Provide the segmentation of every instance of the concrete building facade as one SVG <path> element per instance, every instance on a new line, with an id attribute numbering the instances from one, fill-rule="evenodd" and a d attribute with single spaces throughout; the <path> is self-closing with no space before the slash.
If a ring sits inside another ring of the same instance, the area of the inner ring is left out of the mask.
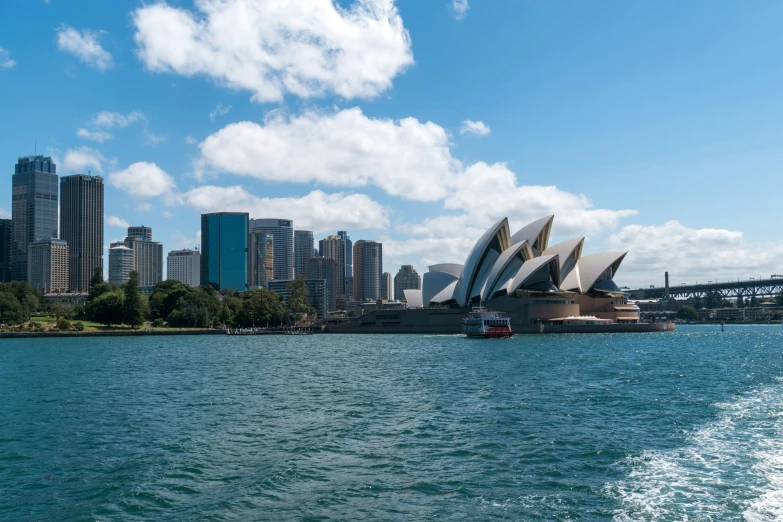
<path id="1" fill-rule="evenodd" d="M 12 209 L 13 231 L 11 262 L 12 280 L 26 281 L 28 272 L 27 267 L 28 245 L 39 240 L 56 238 L 58 231 L 58 177 L 56 173 L 56 166 L 51 157 L 36 155 L 18 159 L 12 179 Z"/>
<path id="2" fill-rule="evenodd" d="M 294 233 L 294 251 L 295 273 L 295 278 L 302 278 L 306 277 L 308 266 L 308 260 L 313 257 L 314 243 L 313 235 L 312 231 L 296 230 Z"/>
<path id="3" fill-rule="evenodd" d="M 354 300 L 359 301 L 376 300 L 382 298 L 382 276 L 383 272 L 382 257 L 382 244 L 374 241 L 360 240 L 353 245 L 353 294 Z"/>
<path id="4" fill-rule="evenodd" d="M 305 279 L 304 282 L 308 289 L 308 301 L 315 311 L 318 318 L 322 319 L 328 316 L 328 305 L 326 287 L 326 282 L 322 279 Z M 285 300 L 290 296 L 291 292 L 289 288 L 291 281 L 284 280 L 282 281 L 269 281 L 267 284 L 267 289 L 274 292 L 279 295 Z"/>
<path id="5" fill-rule="evenodd" d="M 294 232 L 292 220 L 278 219 L 250 219 L 250 231 L 262 230 L 269 233 L 273 236 L 274 252 L 274 276 L 275 280 L 293 280 L 295 276 L 294 245 Z"/>
<path id="6" fill-rule="evenodd" d="M 69 263 L 68 246 L 65 241 L 58 239 L 45 239 L 28 244 L 27 266 L 28 270 L 26 278 L 29 284 L 43 293 L 62 292 L 67 292 L 69 281 Z"/>
<path id="7" fill-rule="evenodd" d="M 323 279 L 326 285 L 327 299 L 327 306 L 329 312 L 337 309 L 337 302 L 336 281 L 338 272 L 342 270 L 332 258 L 320 257 L 309 258 L 306 279 Z"/>
<path id="8" fill-rule="evenodd" d="M 266 282 L 274 280 L 274 238 L 272 234 L 261 230 L 257 230 L 250 233 L 250 241 L 251 247 L 249 253 L 249 263 L 250 269 L 249 284 L 251 288 L 266 288 Z"/>
<path id="9" fill-rule="evenodd" d="M 335 274 L 334 286 L 335 298 L 342 298 L 344 301 L 345 291 L 345 256 L 346 252 L 345 247 L 345 240 L 338 235 L 331 235 L 319 241 L 319 249 L 320 257 L 333 260 L 338 268 Z"/>
<path id="10" fill-rule="evenodd" d="M 197 287 L 201 285 L 200 271 L 201 269 L 201 256 L 198 250 L 183 249 L 185 250 L 177 250 L 169 252 L 167 259 L 167 280 L 176 280 L 193 287 Z"/>
<path id="11" fill-rule="evenodd" d="M 69 253 L 69 287 L 71 292 L 80 293 L 89 291 L 89 284 L 96 268 L 103 268 L 104 215 L 104 180 L 99 176 L 77 174 L 61 177 L 60 182 L 60 238 L 67 242 Z"/>
<path id="12" fill-rule="evenodd" d="M 155 285 L 162 281 L 163 265 L 163 247 L 161 243 L 147 241 L 140 237 L 136 236 L 125 238 L 125 246 L 133 250 L 133 269 L 138 272 L 139 280 L 139 287 L 143 293 L 151 294 Z"/>
<path id="13" fill-rule="evenodd" d="M 345 252 L 344 257 L 344 275 L 343 292 L 345 296 L 353 296 L 353 244 L 351 239 L 347 232 L 348 231 L 338 231 L 337 236 L 343 239 Z"/>
<path id="14" fill-rule="evenodd" d="M 129 226 L 127 230 L 127 237 L 139 237 L 151 243 L 152 239 L 152 231 L 151 227 L 141 225 L 139 226 Z"/>
<path id="15" fill-rule="evenodd" d="M 381 298 L 386 301 L 393 300 L 393 288 L 392 277 L 390 273 L 384 272 L 382 275 L 382 292 Z"/>
<path id="16" fill-rule="evenodd" d="M 123 243 L 113 243 L 109 250 L 108 268 L 109 270 L 109 282 L 113 284 L 120 285 L 126 283 L 129 279 L 130 272 L 134 269 L 134 250 L 128 247 Z"/>
<path id="17" fill-rule="evenodd" d="M 417 290 L 421 289 L 421 277 L 412 265 L 402 265 L 398 272 L 394 278 L 394 299 L 399 300 L 405 299 L 404 291 L 413 289 Z"/>

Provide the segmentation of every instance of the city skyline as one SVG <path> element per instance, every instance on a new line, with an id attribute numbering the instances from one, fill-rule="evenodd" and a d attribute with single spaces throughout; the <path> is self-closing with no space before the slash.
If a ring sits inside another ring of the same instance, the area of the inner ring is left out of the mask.
<path id="1" fill-rule="evenodd" d="M 211 15 L 187 0 L 177 10 L 164 4 L 113 4 L 91 11 L 57 2 L 24 2 L 9 13 L 9 30 L 0 39 L 4 61 L 0 69 L 0 96 L 20 101 L 6 108 L 13 126 L 1 131 L 0 156 L 9 163 L 34 152 L 53 157 L 60 175 L 87 174 L 104 176 L 106 204 L 103 256 L 106 273 L 109 244 L 122 240 L 128 224 L 147 223 L 157 230 L 165 251 L 197 247 L 200 213 L 241 210 L 257 218 L 285 218 L 318 239 L 345 229 L 355 238 L 383 242 L 387 267 L 411 264 L 422 274 L 435 260 L 462 264 L 461 252 L 503 214 L 516 226 L 550 213 L 561 217 L 552 232 L 554 242 L 575 236 L 590 238 L 588 255 L 603 250 L 629 250 L 620 283 L 633 287 L 659 283 L 666 269 L 674 284 L 754 277 L 782 272 L 777 261 L 783 252 L 777 208 L 763 221 L 743 213 L 714 211 L 736 206 L 736 198 L 750 199 L 761 186 L 774 186 L 782 153 L 773 145 L 780 116 L 779 72 L 766 64 L 776 62 L 781 37 L 773 23 L 783 6 L 764 1 L 751 11 L 725 1 L 710 11 L 675 2 L 619 6 L 608 15 L 589 5 L 546 5 L 531 3 L 473 3 L 457 17 L 449 0 L 427 2 L 380 2 L 376 13 L 356 11 L 356 2 L 320 3 L 321 17 L 357 30 L 360 45 L 315 33 L 308 48 L 318 57 L 342 56 L 314 74 L 298 56 L 283 67 L 259 59 L 250 42 L 259 41 L 256 34 L 238 35 L 245 44 L 236 56 L 247 70 L 266 73 L 240 77 L 205 58 L 202 40 L 188 41 L 196 51 L 180 64 L 176 44 L 158 37 L 157 28 L 186 21 L 207 21 Z M 295 5 L 277 15 L 282 53 L 294 45 L 285 35 L 305 14 Z M 36 19 L 52 38 L 23 39 L 24 21 Z M 11 185 L 0 185 L 0 220 L 12 214 Z M 251 16 L 263 19 L 267 3 L 255 0 Z M 665 38 L 654 28 L 663 20 L 673 29 Z M 52 81 L 34 81 L 43 67 Z M 362 25 L 383 27 L 386 31 L 361 31 Z M 216 37 L 218 55 L 229 53 Z M 356 68 L 356 63 L 372 63 L 377 69 Z M 694 257 L 709 261 L 694 267 Z"/>

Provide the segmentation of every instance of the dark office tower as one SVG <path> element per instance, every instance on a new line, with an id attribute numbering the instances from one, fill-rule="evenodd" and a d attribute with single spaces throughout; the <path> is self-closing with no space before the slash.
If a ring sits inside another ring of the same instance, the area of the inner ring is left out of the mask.
<path id="1" fill-rule="evenodd" d="M 251 288 L 265 288 L 268 281 L 274 280 L 274 240 L 273 235 L 262 230 L 257 230 L 250 233 L 250 247 L 248 259 L 250 271 L 250 274 L 248 283 Z"/>
<path id="2" fill-rule="evenodd" d="M 102 177 L 80 174 L 62 177 L 60 181 L 61 200 L 60 205 L 60 238 L 68 244 L 69 266 L 69 289 L 73 292 L 84 293 L 89 291 L 89 284 L 96 268 L 103 268 L 103 245 L 104 183 Z"/>
<path id="3" fill-rule="evenodd" d="M 12 206 L 13 234 L 11 260 L 12 280 L 27 281 L 27 267 L 28 245 L 39 240 L 57 238 L 58 180 L 55 164 L 50 157 L 38 155 L 18 159 L 12 179 Z"/>
<path id="4" fill-rule="evenodd" d="M 0 283 L 11 282 L 11 255 L 12 233 L 12 219 L 0 219 Z"/>
<path id="5" fill-rule="evenodd" d="M 338 268 L 334 260 L 324 257 L 314 257 L 308 260 L 308 264 L 306 278 L 308 280 L 324 280 L 326 284 L 327 301 L 328 311 L 332 311 L 337 309 L 336 305 L 335 278 Z M 339 270 L 343 270 L 340 266 Z"/>
<path id="6" fill-rule="evenodd" d="M 334 260 L 337 268 L 337 272 L 334 276 L 334 282 L 333 287 L 336 299 L 339 295 L 341 301 L 344 300 L 345 295 L 344 291 L 345 287 L 345 243 L 342 237 L 335 235 L 331 235 L 319 241 L 320 256 L 325 258 Z"/>
<path id="7" fill-rule="evenodd" d="M 307 271 L 308 261 L 313 255 L 314 240 L 312 231 L 296 230 L 294 233 L 294 252 L 295 274 L 295 278 L 305 278 Z"/>
<path id="8" fill-rule="evenodd" d="M 143 241 L 152 242 L 152 231 L 151 227 L 141 226 L 129 226 L 127 236 L 130 237 L 140 237 Z"/>
<path id="9" fill-rule="evenodd" d="M 359 301 L 376 300 L 382 298 L 382 282 L 383 278 L 382 259 L 382 244 L 374 241 L 369 241 L 361 240 L 356 242 L 353 247 L 353 252 L 354 274 L 353 282 L 354 300 Z"/>
<path id="10" fill-rule="evenodd" d="M 248 253 L 249 215 L 245 213 L 226 213 L 201 214 L 201 284 L 211 286 L 217 290 L 229 289 L 244 291 L 248 289 Z"/>
<path id="11" fill-rule="evenodd" d="M 353 245 L 351 240 L 346 231 L 338 231 L 338 236 L 343 239 L 345 248 L 344 267 L 344 275 L 343 292 L 348 296 L 353 295 L 353 289 L 352 285 L 353 279 Z"/>

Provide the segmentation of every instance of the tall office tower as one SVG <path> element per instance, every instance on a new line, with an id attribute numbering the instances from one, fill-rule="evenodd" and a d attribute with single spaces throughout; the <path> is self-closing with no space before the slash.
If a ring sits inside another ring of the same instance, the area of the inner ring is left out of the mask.
<path id="1" fill-rule="evenodd" d="M 58 178 L 56 172 L 56 167 L 51 158 L 38 155 L 18 159 L 12 181 L 12 209 L 13 231 L 11 262 L 12 280 L 27 281 L 27 267 L 28 245 L 36 241 L 57 237 L 58 223 Z"/>
<path id="2" fill-rule="evenodd" d="M 186 250 L 177 250 L 169 252 L 167 259 L 167 280 L 176 280 L 193 287 L 200 286 L 201 255 L 198 250 L 184 249 Z"/>
<path id="3" fill-rule="evenodd" d="M 295 273 L 295 278 L 302 278 L 306 276 L 308 261 L 313 255 L 314 240 L 312 231 L 296 230 L 294 233 L 294 251 Z"/>
<path id="4" fill-rule="evenodd" d="M 401 300 L 404 298 L 404 290 L 409 289 L 421 289 L 421 277 L 414 268 L 413 265 L 402 265 L 400 269 L 394 278 L 394 299 Z"/>
<path id="5" fill-rule="evenodd" d="M 113 284 L 120 285 L 126 283 L 129 279 L 130 272 L 134 269 L 134 251 L 123 243 L 112 243 L 109 252 L 109 257 L 108 261 L 109 265 L 109 282 Z"/>
<path id="6" fill-rule="evenodd" d="M 345 251 L 344 258 L 344 290 L 343 290 L 346 296 L 353 296 L 353 243 L 348 235 L 347 231 L 338 231 L 338 236 L 344 240 Z"/>
<path id="7" fill-rule="evenodd" d="M 337 309 L 336 300 L 337 297 L 335 284 L 337 271 L 343 268 L 339 268 L 334 260 L 326 257 L 314 257 L 308 260 L 306 279 L 311 280 L 318 280 L 323 279 L 326 283 L 328 310 L 332 311 Z"/>
<path id="8" fill-rule="evenodd" d="M 129 226 L 127 232 L 127 237 L 139 237 L 151 243 L 152 239 L 152 231 L 151 227 L 147 227 L 142 225 L 143 226 Z"/>
<path id="9" fill-rule="evenodd" d="M 392 278 L 391 274 L 387 272 L 383 272 L 381 281 L 382 287 L 381 298 L 388 301 L 393 299 L 393 291 Z"/>
<path id="10" fill-rule="evenodd" d="M 130 236 L 125 239 L 125 246 L 133 250 L 133 269 L 138 273 L 139 281 L 139 287 L 142 293 L 148 294 L 152 293 L 156 284 L 162 281 L 163 255 L 163 247 L 161 243 L 152 241 L 147 241 L 144 237 L 136 236 Z"/>
<path id="11" fill-rule="evenodd" d="M 0 219 L 0 283 L 11 282 L 11 256 L 12 234 L 12 219 Z"/>
<path id="12" fill-rule="evenodd" d="M 294 247 L 294 238 L 293 221 L 289 220 L 275 219 L 252 219 L 250 222 L 250 231 L 261 230 L 272 234 L 274 241 L 274 280 L 293 280 L 295 276 Z"/>
<path id="13" fill-rule="evenodd" d="M 345 296 L 344 289 L 345 291 L 345 243 L 344 239 L 337 235 L 331 235 L 319 241 L 320 257 L 324 257 L 335 261 L 336 265 L 339 269 L 335 275 L 334 288 L 336 296 Z"/>
<path id="14" fill-rule="evenodd" d="M 249 215 L 245 213 L 226 213 L 201 214 L 201 284 L 211 286 L 219 291 L 227 288 L 244 292 L 248 287 L 248 255 Z"/>
<path id="15" fill-rule="evenodd" d="M 353 283 L 354 299 L 357 301 L 376 300 L 381 298 L 382 294 L 382 244 L 374 241 L 359 240 L 353 246 L 353 272 L 354 276 Z"/>
<path id="16" fill-rule="evenodd" d="M 67 292 L 69 282 L 69 264 L 68 245 L 64 240 L 56 239 L 45 239 L 28 244 L 27 266 L 28 273 L 26 278 L 29 284 L 43 293 Z"/>
<path id="17" fill-rule="evenodd" d="M 77 174 L 60 178 L 60 238 L 68 243 L 69 251 L 69 287 L 72 292 L 85 293 L 89 291 L 89 284 L 96 268 L 103 268 L 103 252 L 104 186 L 103 177 Z"/>
<path id="18" fill-rule="evenodd" d="M 250 270 L 249 285 L 252 288 L 266 288 L 266 282 L 274 280 L 274 239 L 271 233 L 266 232 L 262 230 L 257 230 L 250 233 L 250 248 L 248 257 Z"/>

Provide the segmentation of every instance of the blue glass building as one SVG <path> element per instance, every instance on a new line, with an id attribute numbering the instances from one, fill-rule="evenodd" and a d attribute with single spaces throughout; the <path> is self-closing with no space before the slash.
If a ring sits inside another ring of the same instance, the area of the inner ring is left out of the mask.
<path id="1" fill-rule="evenodd" d="M 0 219 L 0 283 L 11 282 L 11 266 L 12 232 L 12 219 Z"/>
<path id="2" fill-rule="evenodd" d="M 249 213 L 223 213 L 201 214 L 201 285 L 209 285 L 217 290 L 230 289 L 244 291 L 248 289 L 248 257 Z"/>

